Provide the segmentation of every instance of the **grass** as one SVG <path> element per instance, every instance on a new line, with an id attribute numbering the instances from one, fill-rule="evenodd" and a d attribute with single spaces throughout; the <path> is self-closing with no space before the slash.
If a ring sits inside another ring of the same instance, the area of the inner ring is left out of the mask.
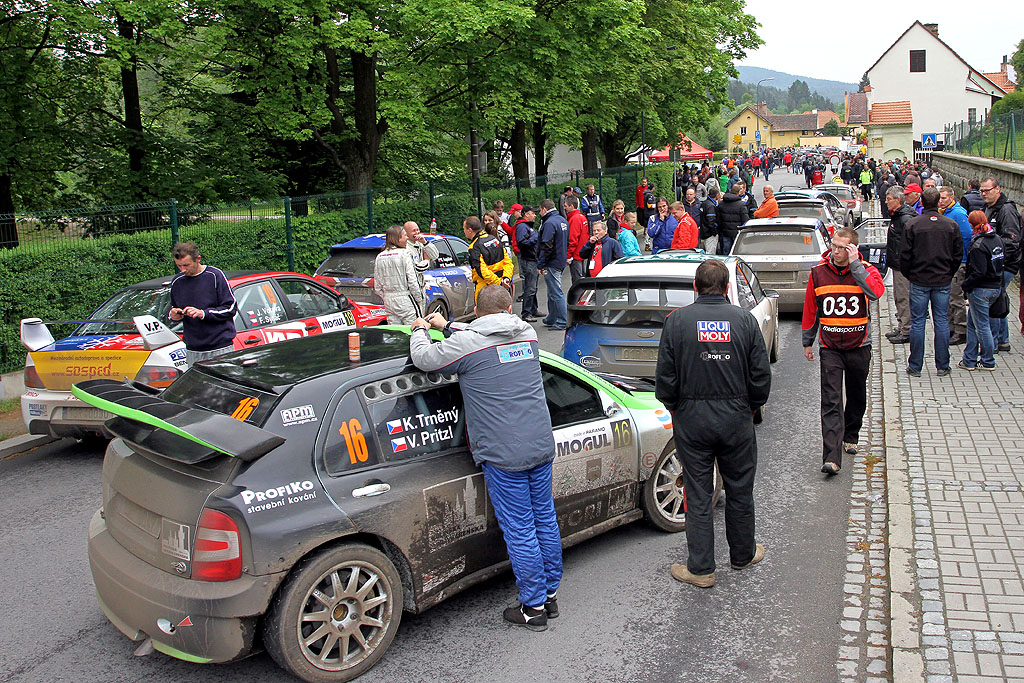
<path id="1" fill-rule="evenodd" d="M 0 413 L 5 413 L 20 409 L 20 398 L 12 398 L 8 399 L 0 399 Z"/>

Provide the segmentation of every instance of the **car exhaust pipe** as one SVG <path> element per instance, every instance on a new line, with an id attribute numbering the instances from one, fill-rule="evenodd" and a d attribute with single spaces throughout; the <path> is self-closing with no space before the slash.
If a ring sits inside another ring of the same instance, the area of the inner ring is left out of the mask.
<path id="1" fill-rule="evenodd" d="M 147 637 L 137 649 L 133 653 L 135 657 L 143 657 L 152 654 L 155 650 L 152 639 L 151 637 Z"/>

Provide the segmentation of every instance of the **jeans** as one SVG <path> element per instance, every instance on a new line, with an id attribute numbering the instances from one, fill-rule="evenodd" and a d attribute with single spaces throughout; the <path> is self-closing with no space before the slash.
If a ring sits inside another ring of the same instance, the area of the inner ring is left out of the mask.
<path id="1" fill-rule="evenodd" d="M 520 270 L 524 281 L 522 315 L 536 315 L 538 311 L 538 306 L 537 295 L 539 276 L 536 260 L 520 260 Z"/>
<path id="2" fill-rule="evenodd" d="M 566 300 L 562 288 L 562 269 L 549 268 L 545 268 L 544 275 L 547 291 L 548 312 L 542 323 L 548 326 L 563 329 L 567 326 L 567 313 Z"/>
<path id="3" fill-rule="evenodd" d="M 995 366 L 994 353 L 995 344 L 990 323 L 989 312 L 990 305 L 999 297 L 1000 290 L 996 288 L 976 288 L 969 293 L 969 312 L 967 324 L 967 337 L 962 362 L 969 367 L 975 367 L 979 361 L 979 351 L 981 364 L 988 367 Z"/>
<path id="4" fill-rule="evenodd" d="M 569 264 L 571 280 L 571 284 L 575 284 L 580 279 L 584 277 L 583 267 L 584 263 L 582 260 L 573 259 Z"/>
<path id="5" fill-rule="evenodd" d="M 929 310 L 929 303 L 933 323 L 936 370 L 948 369 L 950 360 L 949 347 L 948 309 L 951 286 L 935 287 L 926 287 L 910 282 L 910 307 L 911 317 L 909 369 L 918 372 L 922 370 L 925 341 L 925 325 Z"/>
<path id="6" fill-rule="evenodd" d="M 552 464 L 548 463 L 525 471 L 507 471 L 485 462 L 482 467 L 487 489 L 499 526 L 502 530 L 519 591 L 519 600 L 524 605 L 536 608 L 543 607 L 547 597 L 556 593 L 563 573 L 561 540 L 552 493 Z"/>
<path id="7" fill-rule="evenodd" d="M 719 234 L 718 239 L 717 254 L 722 255 L 728 255 L 731 251 L 736 236 L 731 237 Z"/>
<path id="8" fill-rule="evenodd" d="M 1009 344 L 1009 331 L 1008 322 L 1009 316 L 1002 318 L 990 318 L 990 323 L 991 331 L 995 344 Z M 1016 274 L 1005 271 L 1003 273 L 1003 287 L 1005 288 Z"/>

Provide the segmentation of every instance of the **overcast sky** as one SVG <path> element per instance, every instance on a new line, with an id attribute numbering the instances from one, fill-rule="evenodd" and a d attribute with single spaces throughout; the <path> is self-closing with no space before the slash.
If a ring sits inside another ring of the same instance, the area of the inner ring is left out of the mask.
<path id="1" fill-rule="evenodd" d="M 887 0 L 860 0 L 854 3 L 824 2 L 807 3 L 790 0 L 746 0 L 746 11 L 754 16 L 762 26 L 757 31 L 766 43 L 740 63 L 804 76 L 857 83 L 862 75 L 893 42 L 916 20 L 926 23 L 939 23 L 939 37 L 974 68 L 983 72 L 997 71 L 1003 55 L 1011 56 L 1024 34 L 1024 3 L 1019 0 L 991 0 L 979 3 L 945 0 L 906 3 Z"/>

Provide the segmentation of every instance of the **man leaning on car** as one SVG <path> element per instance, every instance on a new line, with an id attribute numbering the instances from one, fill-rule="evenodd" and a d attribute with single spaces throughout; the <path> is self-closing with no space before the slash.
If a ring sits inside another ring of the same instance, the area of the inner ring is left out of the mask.
<path id="1" fill-rule="evenodd" d="M 234 321 L 237 305 L 231 289 L 223 272 L 217 268 L 201 264 L 201 256 L 196 245 L 190 242 L 174 244 L 172 256 L 179 271 L 171 281 L 170 290 L 171 308 L 167 316 L 173 321 L 183 321 L 183 337 L 186 347 L 188 366 L 200 361 L 216 357 L 233 351 L 233 343 L 236 332 Z"/>
<path id="2" fill-rule="evenodd" d="M 474 462 L 481 467 L 498 523 L 502 530 L 519 591 L 519 604 L 503 611 L 504 620 L 539 632 L 547 629 L 547 620 L 558 616 L 556 594 L 562 575 L 561 536 L 556 518 L 552 490 L 552 464 L 556 449 L 542 380 L 537 335 L 532 326 L 511 313 L 512 297 L 505 288 L 491 284 L 482 288 L 475 307 L 476 319 L 467 325 L 451 323 L 435 312 L 428 320 L 418 319 L 411 325 L 410 354 L 415 367 L 427 372 L 442 370 L 457 373 L 465 404 L 467 430 Z M 433 344 L 429 335 L 430 326 L 443 330 L 447 339 Z"/>

